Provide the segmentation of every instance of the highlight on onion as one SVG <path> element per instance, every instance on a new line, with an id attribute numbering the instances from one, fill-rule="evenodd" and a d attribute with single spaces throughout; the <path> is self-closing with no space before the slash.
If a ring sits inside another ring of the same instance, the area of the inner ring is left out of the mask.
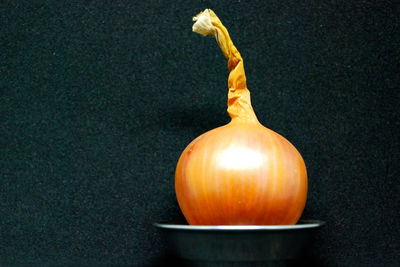
<path id="1" fill-rule="evenodd" d="M 232 120 L 227 124 L 202 134 L 191 142 L 182 153 L 178 161 L 175 174 L 175 190 L 179 206 L 188 223 L 194 225 L 288 225 L 297 223 L 305 207 L 308 185 L 306 167 L 302 157 L 295 147 L 287 140 L 277 133 L 263 126 L 258 120 L 252 107 L 241 55 L 233 44 L 227 30 L 212 10 L 207 9 L 194 17 L 193 31 L 206 36 L 210 35 L 214 36 L 223 53 L 228 61 L 228 68 L 230 72 L 228 80 L 228 112 Z"/>

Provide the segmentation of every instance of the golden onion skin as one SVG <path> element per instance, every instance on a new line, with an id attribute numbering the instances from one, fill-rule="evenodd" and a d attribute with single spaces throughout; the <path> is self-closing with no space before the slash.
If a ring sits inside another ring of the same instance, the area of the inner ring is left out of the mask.
<path id="1" fill-rule="evenodd" d="M 192 19 L 197 22 L 193 25 L 193 31 L 206 36 L 214 36 L 228 62 L 229 75 L 228 80 L 228 112 L 232 121 L 226 125 L 207 132 L 192 141 L 183 152 L 178 161 L 175 174 L 175 191 L 180 208 L 189 224 L 196 225 L 272 225 L 295 224 L 300 218 L 305 206 L 307 195 L 307 176 L 305 164 L 300 154 L 292 144 L 279 134 L 261 125 L 258 120 L 251 105 L 250 93 L 246 84 L 246 79 L 242 57 L 234 45 L 227 30 L 212 10 L 206 9 Z"/>
<path id="2" fill-rule="evenodd" d="M 226 125 L 204 133 L 189 144 L 179 158 L 175 174 L 175 187 L 178 203 L 188 223 L 192 225 L 282 225 L 295 224 L 299 219 L 304 209 L 307 196 L 307 174 L 305 164 L 299 152 L 290 142 L 280 135 L 256 122 L 234 120 Z"/>

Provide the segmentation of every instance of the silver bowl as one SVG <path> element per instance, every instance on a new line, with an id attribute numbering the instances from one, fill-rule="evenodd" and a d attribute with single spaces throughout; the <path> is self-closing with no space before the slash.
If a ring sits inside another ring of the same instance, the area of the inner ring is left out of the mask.
<path id="1" fill-rule="evenodd" d="M 225 225 L 211 226 L 189 225 L 182 223 L 172 223 L 168 224 L 158 223 L 153 224 L 164 234 L 170 249 L 179 257 L 200 266 L 225 266 L 222 263 L 229 263 L 226 266 L 254 266 L 258 263 L 264 266 L 265 262 L 274 263 L 269 265 L 283 266 L 282 262 L 289 261 L 300 257 L 303 250 L 309 245 L 316 230 L 324 224 L 324 221 L 314 220 L 303 220 L 295 225 Z"/>

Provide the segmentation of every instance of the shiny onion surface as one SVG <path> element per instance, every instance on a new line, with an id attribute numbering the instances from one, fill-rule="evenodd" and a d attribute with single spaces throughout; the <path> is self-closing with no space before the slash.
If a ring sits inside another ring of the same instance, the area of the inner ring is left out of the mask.
<path id="1" fill-rule="evenodd" d="M 189 144 L 183 152 L 178 161 L 175 174 L 175 187 L 177 199 L 182 212 L 190 225 L 231 225 L 248 224 L 271 225 L 294 224 L 298 221 L 304 209 L 307 196 L 307 174 L 304 162 L 300 154 L 292 144 L 282 136 L 260 124 L 252 108 L 241 56 L 233 44 L 227 31 L 213 11 L 207 9 L 195 17 L 194 31 L 206 35 L 214 35 L 227 60 L 230 73 L 228 80 L 228 112 L 232 119 L 230 123 L 207 132 L 198 137 Z"/>

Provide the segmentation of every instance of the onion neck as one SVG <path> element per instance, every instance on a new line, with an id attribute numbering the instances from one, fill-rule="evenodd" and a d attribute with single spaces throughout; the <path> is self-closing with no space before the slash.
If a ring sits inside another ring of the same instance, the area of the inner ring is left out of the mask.
<path id="1" fill-rule="evenodd" d="M 207 8 L 192 19 L 197 22 L 193 25 L 193 31 L 205 36 L 210 35 L 214 36 L 224 55 L 228 61 L 228 69 L 230 72 L 228 79 L 228 88 L 229 88 L 227 105 L 229 106 L 227 110 L 233 122 L 236 121 L 259 122 L 252 108 L 250 94 L 246 84 L 246 78 L 244 69 L 243 60 L 239 52 L 234 45 L 227 30 L 213 11 Z"/>

